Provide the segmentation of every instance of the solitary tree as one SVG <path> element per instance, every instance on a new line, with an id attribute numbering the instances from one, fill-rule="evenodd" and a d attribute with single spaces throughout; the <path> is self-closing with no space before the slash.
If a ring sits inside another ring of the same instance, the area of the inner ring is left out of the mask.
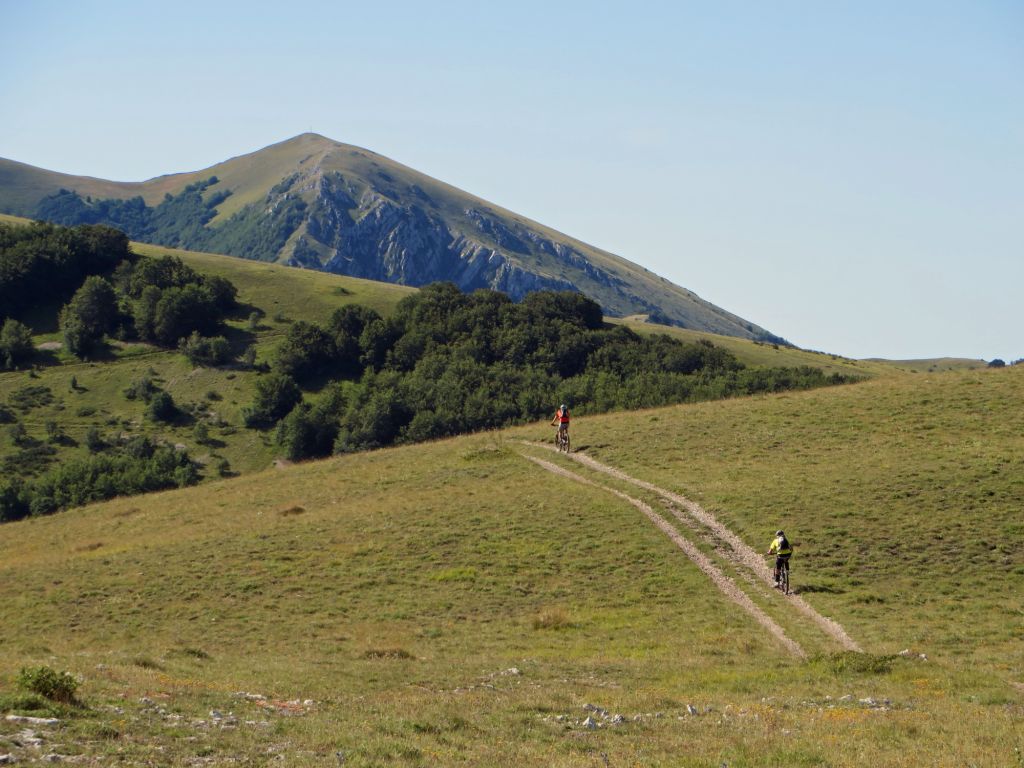
<path id="1" fill-rule="evenodd" d="M 34 350 L 31 331 L 27 326 L 9 317 L 4 321 L 0 333 L 0 368 L 14 368 L 31 357 Z"/>
<path id="2" fill-rule="evenodd" d="M 117 297 L 111 284 L 102 277 L 89 276 L 60 313 L 60 326 L 63 334 L 66 349 L 72 354 L 81 358 L 86 356 L 98 347 L 103 337 L 112 327 L 117 317 Z"/>

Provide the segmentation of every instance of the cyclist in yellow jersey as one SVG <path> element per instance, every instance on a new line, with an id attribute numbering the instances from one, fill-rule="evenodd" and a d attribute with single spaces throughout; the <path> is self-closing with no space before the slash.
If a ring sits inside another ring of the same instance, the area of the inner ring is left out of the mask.
<path id="1" fill-rule="evenodd" d="M 787 538 L 782 530 L 778 530 L 774 539 L 771 543 L 767 555 L 776 554 L 776 559 L 774 577 L 775 586 L 779 587 L 782 571 L 782 569 L 789 570 L 789 561 L 793 552 L 792 548 Z"/>

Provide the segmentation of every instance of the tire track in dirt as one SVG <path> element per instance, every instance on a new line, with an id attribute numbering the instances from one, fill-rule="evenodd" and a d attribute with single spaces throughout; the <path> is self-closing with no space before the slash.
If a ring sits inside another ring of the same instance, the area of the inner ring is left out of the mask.
<path id="1" fill-rule="evenodd" d="M 635 478 L 622 471 L 598 461 L 582 453 L 566 454 L 571 459 L 589 468 L 654 493 L 662 498 L 673 515 L 682 522 L 687 523 L 680 509 L 714 533 L 717 538 L 729 546 L 737 559 L 751 570 L 766 584 L 773 586 L 773 572 L 761 556 L 745 543 L 713 515 L 691 500 L 646 481 Z M 786 602 L 812 621 L 846 650 L 861 652 L 860 646 L 852 639 L 838 622 L 821 614 L 799 596 L 790 594 Z M 534 444 L 549 450 L 556 450 L 548 445 Z"/>
<path id="2" fill-rule="evenodd" d="M 629 503 L 641 511 L 655 526 L 669 537 L 712 581 L 725 596 L 745 610 L 774 637 L 784 647 L 797 658 L 806 659 L 807 655 L 799 644 L 787 635 L 781 626 L 756 605 L 744 591 L 691 542 L 682 536 L 679 531 L 646 503 L 616 489 L 599 484 L 560 466 L 536 457 L 523 454 L 525 458 L 548 471 L 588 486 L 605 491 Z"/>

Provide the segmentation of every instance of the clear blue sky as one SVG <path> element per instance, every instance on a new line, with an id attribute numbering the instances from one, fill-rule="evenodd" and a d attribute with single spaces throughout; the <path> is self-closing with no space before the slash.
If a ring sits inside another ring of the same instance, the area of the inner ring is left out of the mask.
<path id="1" fill-rule="evenodd" d="M 198 169 L 311 129 L 333 139 L 364 146 L 640 264 L 802 346 L 855 356 L 1024 358 L 1024 5 L 1020 2 L 521 2 L 184 2 L 0 0 L 0 156 L 55 170 L 127 181 Z"/>

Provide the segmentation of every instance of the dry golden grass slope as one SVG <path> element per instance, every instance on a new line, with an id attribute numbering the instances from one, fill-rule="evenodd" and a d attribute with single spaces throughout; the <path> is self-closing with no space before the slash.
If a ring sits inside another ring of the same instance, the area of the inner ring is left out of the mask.
<path id="1" fill-rule="evenodd" d="M 691 498 L 758 550 L 782 524 L 798 544 L 792 580 L 810 606 L 839 622 L 867 653 L 850 655 L 717 546 L 709 528 L 682 523 L 659 495 L 530 444 L 550 436 L 540 425 L 299 465 L 190 489 L 122 500 L 2 527 L 0 568 L 0 708 L 20 714 L 56 714 L 59 724 L 30 726 L 43 741 L 38 749 L 25 744 L 23 723 L 0 721 L 0 749 L 27 761 L 54 752 L 94 765 L 285 765 L 662 766 L 1015 766 L 1022 743 L 1024 528 L 1024 368 L 879 378 L 840 388 L 586 418 L 573 424 L 576 448 L 653 486 Z M 652 507 L 808 652 L 800 661 L 718 590 L 670 538 L 618 492 Z M 46 708 L 16 693 L 18 669 L 39 663 L 80 676 L 82 708 Z M 527 457 L 541 457 L 591 481 L 588 485 L 546 472 Z"/>

